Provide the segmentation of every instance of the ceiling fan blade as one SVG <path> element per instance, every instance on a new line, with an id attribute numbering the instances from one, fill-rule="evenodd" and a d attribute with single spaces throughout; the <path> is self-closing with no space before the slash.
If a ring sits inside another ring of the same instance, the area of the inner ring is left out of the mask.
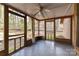
<path id="1" fill-rule="evenodd" d="M 40 12 L 43 17 L 45 18 L 45 16 L 42 10 L 41 12 Z"/>
<path id="2" fill-rule="evenodd" d="M 36 16 L 40 11 L 40 10 L 33 15 L 34 16 Z"/>
<path id="3" fill-rule="evenodd" d="M 50 6 L 48 4 L 44 5 L 40 3 L 38 3 L 39 8 L 43 10 L 44 9 L 46 9 Z"/>
<path id="4" fill-rule="evenodd" d="M 33 16 L 37 15 L 38 13 L 42 11 L 42 8 L 40 3 L 38 3 L 39 8 L 40 8 L 38 12 L 36 12 Z"/>

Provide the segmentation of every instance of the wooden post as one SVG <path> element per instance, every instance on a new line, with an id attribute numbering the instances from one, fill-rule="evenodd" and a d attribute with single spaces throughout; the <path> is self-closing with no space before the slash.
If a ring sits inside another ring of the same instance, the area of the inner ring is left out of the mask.
<path id="1" fill-rule="evenodd" d="M 73 35 L 72 31 L 73 33 L 72 28 L 72 24 L 73 26 L 72 20 L 72 16 L 70 19 L 70 44 L 72 44 L 72 33 Z"/>
<path id="2" fill-rule="evenodd" d="M 20 39 L 20 49 L 21 47 L 21 42 L 22 38 L 21 40 L 22 37 L 18 38 Z"/>
<path id="3" fill-rule="evenodd" d="M 27 16 L 25 16 L 24 19 L 24 46 L 26 46 L 27 40 Z"/>
<path id="4" fill-rule="evenodd" d="M 33 18 L 32 20 L 32 39 L 33 37 L 32 42 L 36 41 L 34 40 L 35 38 L 35 23 Z"/>
<path id="5" fill-rule="evenodd" d="M 8 27 L 9 23 L 8 24 L 9 20 L 8 11 L 8 6 L 4 5 L 4 43 L 5 55 L 8 55 L 9 45 L 9 40 L 8 35 L 9 37 L 8 32 L 9 34 L 8 30 L 9 31 Z"/>
<path id="6" fill-rule="evenodd" d="M 40 27 L 39 29 L 40 25 L 40 21 L 38 21 L 38 37 L 40 34 Z"/>
<path id="7" fill-rule="evenodd" d="M 14 52 L 16 49 L 16 39 L 14 39 Z"/>
<path id="8" fill-rule="evenodd" d="M 54 21 L 54 41 L 56 41 L 56 27 L 55 18 Z"/>
<path id="9" fill-rule="evenodd" d="M 45 27 L 45 41 L 46 39 L 46 20 L 44 21 Z"/>

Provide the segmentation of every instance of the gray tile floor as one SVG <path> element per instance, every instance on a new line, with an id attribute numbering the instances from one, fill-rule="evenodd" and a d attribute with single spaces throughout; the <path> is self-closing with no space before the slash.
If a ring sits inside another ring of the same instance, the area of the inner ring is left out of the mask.
<path id="1" fill-rule="evenodd" d="M 25 47 L 25 48 L 12 55 L 13 56 L 75 56 L 74 50 L 73 50 L 72 46 L 64 44 L 59 43 L 52 41 L 44 41 L 42 40 L 35 43 L 35 44 L 29 47 Z"/>

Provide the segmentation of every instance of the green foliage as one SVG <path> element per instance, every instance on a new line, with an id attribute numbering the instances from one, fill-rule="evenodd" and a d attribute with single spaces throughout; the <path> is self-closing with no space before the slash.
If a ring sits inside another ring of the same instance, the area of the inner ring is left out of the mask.
<path id="1" fill-rule="evenodd" d="M 3 31 L 4 27 L 4 16 L 3 13 L 4 15 L 3 9 L 4 9 L 2 5 L 0 5 L 0 31 Z"/>
<path id="2" fill-rule="evenodd" d="M 47 34 L 46 37 L 46 39 L 50 40 L 54 40 L 54 34 Z"/>
<path id="3" fill-rule="evenodd" d="M 16 31 L 20 31 L 24 32 L 24 19 L 21 17 L 11 14 L 9 14 L 9 30 L 12 31 L 12 30 Z"/>
<path id="4" fill-rule="evenodd" d="M 27 25 L 27 29 L 28 31 L 32 31 L 32 20 L 30 19 L 28 19 Z"/>

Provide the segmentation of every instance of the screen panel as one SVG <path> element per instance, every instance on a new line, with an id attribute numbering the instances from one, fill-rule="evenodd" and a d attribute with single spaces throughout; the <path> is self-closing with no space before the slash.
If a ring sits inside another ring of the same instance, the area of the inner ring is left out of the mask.
<path id="1" fill-rule="evenodd" d="M 0 4 L 0 51 L 4 50 L 4 6 Z"/>
<path id="2" fill-rule="evenodd" d="M 24 18 L 14 14 L 10 13 L 9 14 L 9 53 L 13 52 L 15 48 L 15 50 L 16 50 L 20 48 L 21 47 L 20 43 L 21 44 L 20 40 L 22 40 L 22 38 L 24 35 Z M 11 45 L 11 43 L 12 43 L 12 44 Z M 13 49 L 13 50 L 12 51 L 12 49 Z"/>
<path id="3" fill-rule="evenodd" d="M 32 20 L 28 15 L 27 17 L 27 40 L 33 39 L 32 38 Z"/>
<path id="4" fill-rule="evenodd" d="M 39 21 L 35 20 L 35 37 L 39 36 L 38 35 L 38 22 Z"/>
<path id="5" fill-rule="evenodd" d="M 45 34 L 45 25 L 44 21 L 40 21 L 39 24 L 39 36 L 43 36 L 44 38 Z"/>
<path id="6" fill-rule="evenodd" d="M 63 19 L 59 18 L 61 19 L 56 19 L 55 23 L 56 21 L 56 28 L 55 26 L 56 30 L 56 38 L 59 38 L 70 39 L 70 30 L 71 26 L 70 28 L 71 24 L 70 26 L 71 22 L 71 18 L 65 18 Z"/>

